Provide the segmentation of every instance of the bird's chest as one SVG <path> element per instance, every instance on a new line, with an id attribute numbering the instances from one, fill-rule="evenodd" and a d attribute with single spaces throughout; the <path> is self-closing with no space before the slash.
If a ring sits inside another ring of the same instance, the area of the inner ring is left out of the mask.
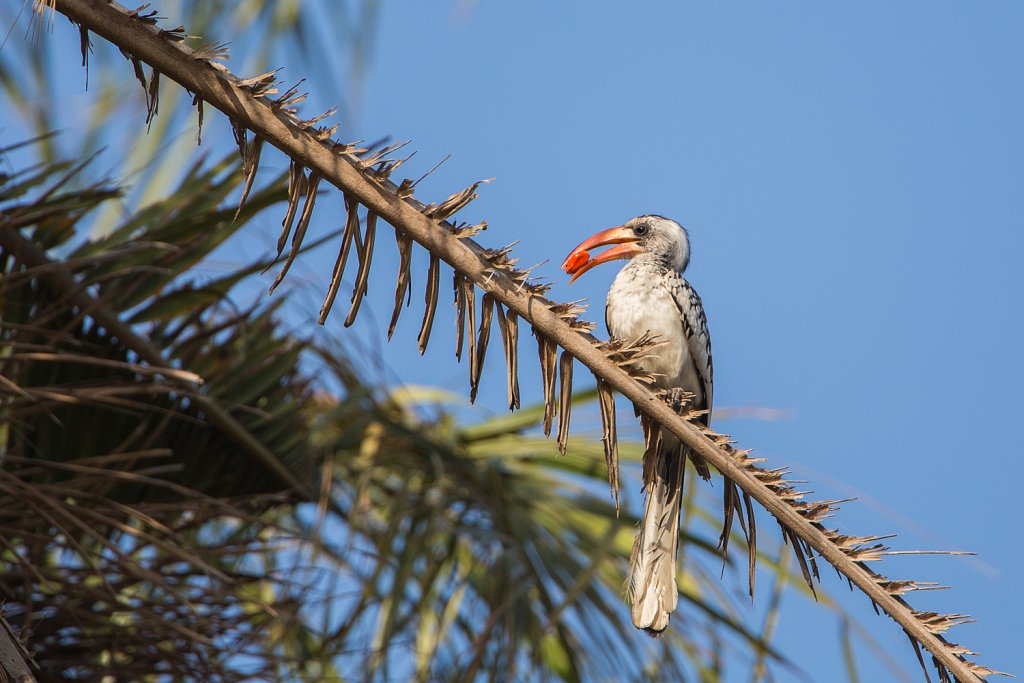
<path id="1" fill-rule="evenodd" d="M 647 333 L 660 337 L 664 344 L 654 349 L 651 356 L 641 361 L 644 369 L 659 376 L 654 384 L 661 387 L 681 387 L 693 391 L 688 385 L 695 384 L 697 380 L 690 357 L 680 310 L 674 298 L 662 282 L 662 278 L 656 273 L 639 273 L 627 268 L 619 273 L 609 290 L 606 307 L 606 322 L 611 336 L 625 340 L 637 339 Z"/>

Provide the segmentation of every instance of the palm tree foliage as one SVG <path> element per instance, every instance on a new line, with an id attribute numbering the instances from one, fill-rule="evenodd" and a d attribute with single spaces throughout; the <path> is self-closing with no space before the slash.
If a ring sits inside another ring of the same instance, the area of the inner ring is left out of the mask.
<path id="1" fill-rule="evenodd" d="M 229 412 L 285 464 L 307 479 L 314 475 L 321 456 L 303 437 L 304 406 L 312 400 L 308 381 L 294 367 L 303 343 L 280 333 L 271 308 L 232 311 L 224 297 L 245 270 L 197 287 L 178 277 L 245 222 L 231 223 L 231 212 L 214 210 L 234 182 L 225 176 L 225 164 L 192 173 L 175 194 L 131 218 L 105 238 L 75 244 L 76 226 L 83 216 L 120 193 L 110 184 L 72 186 L 75 170 L 59 162 L 6 177 L 2 186 L 3 334 L 4 515 L 6 562 L 4 582 L 9 615 L 26 627 L 46 679 L 115 662 L 126 680 L 162 669 L 206 675 L 216 670 L 208 653 L 196 652 L 195 643 L 219 639 L 223 622 L 238 616 L 238 632 L 245 632 L 250 606 L 238 589 L 259 577 L 247 577 L 235 557 L 245 554 L 266 523 L 240 524 L 231 535 L 211 537 L 203 532 L 214 519 L 255 520 L 287 499 L 277 477 L 258 465 L 203 413 L 195 398 L 230 396 Z M 128 321 L 165 354 L 166 368 L 140 362 L 139 353 L 95 317 L 99 306 Z M 270 189 L 258 199 L 264 207 L 280 197 Z M 190 372 L 206 380 L 205 385 L 179 379 Z M 47 258 L 46 251 L 65 253 L 58 259 Z"/>
<path id="2" fill-rule="evenodd" d="M 339 348 L 324 349 L 281 325 L 277 314 L 288 298 L 242 307 L 233 302 L 240 286 L 268 264 L 259 261 L 201 280 L 197 267 L 261 211 L 285 199 L 281 179 L 255 192 L 236 222 L 224 199 L 238 186 L 236 165 L 197 163 L 170 193 L 89 239 L 78 233 L 91 214 L 123 193 L 115 183 L 88 181 L 82 167 L 63 162 L 30 166 L 0 177 L 2 383 L 0 501 L 4 612 L 35 654 L 41 680 L 165 677 L 208 680 L 362 678 L 480 678 L 635 679 L 643 675 L 718 677 L 722 648 L 778 659 L 761 634 L 745 629 L 731 598 L 717 589 L 719 556 L 712 543 L 685 527 L 685 633 L 653 642 L 630 628 L 619 597 L 636 519 L 617 515 L 607 496 L 601 443 L 574 438 L 566 457 L 530 430 L 544 417 L 541 407 L 465 426 L 437 405 L 432 392 L 368 387 Z M 239 429 L 253 436 L 304 485 L 292 489 L 204 410 L 204 400 L 219 404 Z M 132 339 L 103 325 L 110 315 L 159 350 L 163 364 L 143 360 Z M 623 458 L 639 460 L 639 448 L 623 443 Z M 688 519 L 700 517 L 691 498 Z"/>

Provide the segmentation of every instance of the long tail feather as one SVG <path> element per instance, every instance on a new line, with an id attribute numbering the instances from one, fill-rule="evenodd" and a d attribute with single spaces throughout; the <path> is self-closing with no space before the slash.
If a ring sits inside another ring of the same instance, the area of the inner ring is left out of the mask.
<path id="1" fill-rule="evenodd" d="M 680 442 L 670 434 L 652 444 L 644 457 L 644 486 L 647 496 L 644 517 L 632 550 L 629 594 L 632 606 L 633 624 L 653 636 L 659 635 L 668 625 L 670 617 L 677 605 L 676 566 L 680 508 L 685 458 Z"/>

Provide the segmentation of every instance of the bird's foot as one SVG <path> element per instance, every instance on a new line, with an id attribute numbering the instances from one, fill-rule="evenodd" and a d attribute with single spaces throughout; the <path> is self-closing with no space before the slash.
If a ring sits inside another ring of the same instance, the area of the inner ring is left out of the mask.
<path id="1" fill-rule="evenodd" d="M 666 401 L 677 414 L 683 414 L 684 410 L 687 409 L 690 402 L 694 395 L 680 388 L 672 388 L 664 391 L 664 397 Z"/>

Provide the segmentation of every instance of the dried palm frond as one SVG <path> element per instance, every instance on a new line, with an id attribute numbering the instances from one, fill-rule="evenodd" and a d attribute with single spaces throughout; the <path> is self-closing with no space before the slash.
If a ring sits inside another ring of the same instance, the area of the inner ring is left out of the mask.
<path id="1" fill-rule="evenodd" d="M 610 489 L 615 502 L 616 515 L 619 513 L 619 468 L 618 445 L 614 398 L 611 388 L 601 379 L 597 377 L 597 389 L 602 423 L 604 448 Z"/>
<path id="2" fill-rule="evenodd" d="M 388 329 L 388 339 L 390 340 L 396 327 L 404 299 L 407 304 L 411 299 L 411 266 L 412 240 L 396 228 L 395 233 L 400 256 L 399 272 L 397 277 L 394 309 Z"/>
<path id="3" fill-rule="evenodd" d="M 544 411 L 543 428 L 545 437 L 550 435 L 554 417 L 558 410 L 556 396 L 558 347 L 535 328 L 531 329 L 537 341 L 543 393 Z"/>
<path id="4" fill-rule="evenodd" d="M 282 229 L 277 244 L 277 254 L 276 258 L 280 258 L 283 253 L 285 245 L 291 232 L 300 197 L 305 192 L 306 178 L 305 172 L 302 166 L 293 160 L 290 165 L 288 192 L 288 201 L 287 210 L 282 221 Z"/>
<path id="5" fill-rule="evenodd" d="M 780 522 L 808 578 L 817 573 L 812 551 L 825 558 L 885 611 L 934 656 L 940 675 L 954 674 L 968 680 L 973 665 L 938 636 L 930 632 L 901 600 L 882 591 L 872 575 L 831 543 L 820 527 L 820 510 L 803 507 L 792 493 L 759 481 L 757 467 L 734 459 L 728 443 L 689 424 L 636 379 L 644 378 L 603 352 L 595 339 L 551 309 L 551 303 L 545 299 L 549 285 L 530 278 L 530 270 L 496 269 L 489 253 L 468 238 L 456 238 L 453 226 L 437 224 L 471 199 L 475 187 L 454 195 L 438 206 L 421 204 L 411 196 L 417 183 L 392 184 L 375 177 L 361 167 L 355 146 L 319 139 L 295 114 L 295 107 L 306 97 L 293 88 L 274 101 L 258 99 L 238 85 L 239 80 L 219 64 L 202 59 L 178 44 L 174 53 L 165 49 L 170 39 L 113 5 L 95 4 L 82 0 L 57 0 L 56 7 L 82 26 L 113 41 L 152 66 L 151 91 L 157 73 L 175 73 L 175 78 L 210 104 L 236 120 L 249 122 L 250 131 L 279 147 L 298 167 L 306 168 L 357 199 L 399 230 L 405 239 L 415 241 L 454 268 L 461 310 L 467 310 L 468 294 L 478 287 L 530 323 L 538 338 L 545 392 L 545 431 L 549 433 L 554 411 L 554 361 L 559 346 L 589 367 L 604 384 L 604 392 L 617 391 L 665 429 L 676 435 L 686 446 L 769 511 Z M 727 515 L 747 510 L 733 491 Z M 615 451 L 611 431 L 605 419 L 609 453 Z M 113 36 L 107 27 L 118 25 L 120 30 Z"/>
<path id="6" fill-rule="evenodd" d="M 569 352 L 562 352 L 559 363 L 559 423 L 557 437 L 559 452 L 564 455 L 566 451 L 569 431 L 569 423 L 571 411 L 573 359 Z"/>
<path id="7" fill-rule="evenodd" d="M 270 288 L 271 294 L 282 281 L 299 253 L 308 228 L 316 198 L 317 189 L 321 178 L 317 173 L 311 172 L 305 183 L 306 187 L 305 198 L 302 211 L 295 229 L 290 252 L 278 276 Z"/>
<path id="8" fill-rule="evenodd" d="M 482 297 L 480 314 L 479 335 L 477 339 L 475 352 L 471 357 L 470 380 L 471 387 L 470 394 L 470 403 L 475 402 L 487 348 L 489 342 L 494 302 L 493 295 L 486 294 Z"/>
<path id="9" fill-rule="evenodd" d="M 498 321 L 506 360 L 507 382 L 507 390 L 509 410 L 519 409 L 520 405 L 518 375 L 518 335 L 516 314 L 512 311 L 505 313 L 501 305 L 496 304 L 496 314 Z"/>
<path id="10" fill-rule="evenodd" d="M 345 197 L 346 215 L 346 221 L 340 245 L 338 254 L 332 274 L 327 296 L 319 314 L 319 324 L 324 324 L 332 308 L 344 274 L 350 250 L 353 242 L 358 240 L 359 223 L 358 212 L 358 202 L 347 195 Z"/>
<path id="11" fill-rule="evenodd" d="M 236 220 L 242 210 L 253 186 L 258 168 L 264 140 L 257 135 L 250 145 L 246 145 L 244 136 L 239 142 L 242 161 L 242 167 L 245 178 L 245 183 L 239 201 L 239 205 L 235 215 Z M 200 115 L 200 129 L 201 131 L 202 106 L 200 101 L 199 107 Z"/>
<path id="12" fill-rule="evenodd" d="M 370 269 L 375 242 L 377 217 L 371 210 L 367 214 L 364 240 L 360 243 L 357 236 L 357 247 L 361 247 L 357 252 L 359 267 L 351 301 L 351 309 L 345 321 L 345 327 L 351 326 L 354 322 L 359 310 L 363 298 L 367 292 Z"/>
<path id="13" fill-rule="evenodd" d="M 452 195 L 439 205 L 430 204 L 423 208 L 423 213 L 434 220 L 441 221 L 445 221 L 462 209 L 479 196 L 475 192 L 481 183 L 489 183 L 494 179 L 485 179 L 487 180 L 478 181 L 469 187 Z"/>
<path id="14" fill-rule="evenodd" d="M 466 323 L 467 307 L 465 278 L 457 271 L 455 271 L 453 277 L 454 305 L 456 309 L 455 323 L 456 327 L 456 359 L 461 362 L 463 348 L 466 331 Z"/>
<path id="15" fill-rule="evenodd" d="M 149 128 L 158 112 L 159 96 L 159 82 L 160 72 L 154 68 L 149 79 L 148 102 L 147 112 L 145 122 Z"/>
<path id="16" fill-rule="evenodd" d="M 418 339 L 418 347 L 420 354 L 424 353 L 427 347 L 439 298 L 440 272 L 440 260 L 435 256 L 431 254 L 427 277 L 427 282 L 424 292 L 424 300 L 425 306 L 424 315 Z"/>
<path id="17" fill-rule="evenodd" d="M 475 286 L 471 280 L 463 278 L 461 282 L 461 305 L 466 312 L 466 318 L 465 322 L 468 347 L 467 351 L 470 369 L 470 382 L 473 383 L 473 369 L 476 363 L 477 355 L 476 319 Z M 460 331 L 463 325 L 460 320 Z"/>

